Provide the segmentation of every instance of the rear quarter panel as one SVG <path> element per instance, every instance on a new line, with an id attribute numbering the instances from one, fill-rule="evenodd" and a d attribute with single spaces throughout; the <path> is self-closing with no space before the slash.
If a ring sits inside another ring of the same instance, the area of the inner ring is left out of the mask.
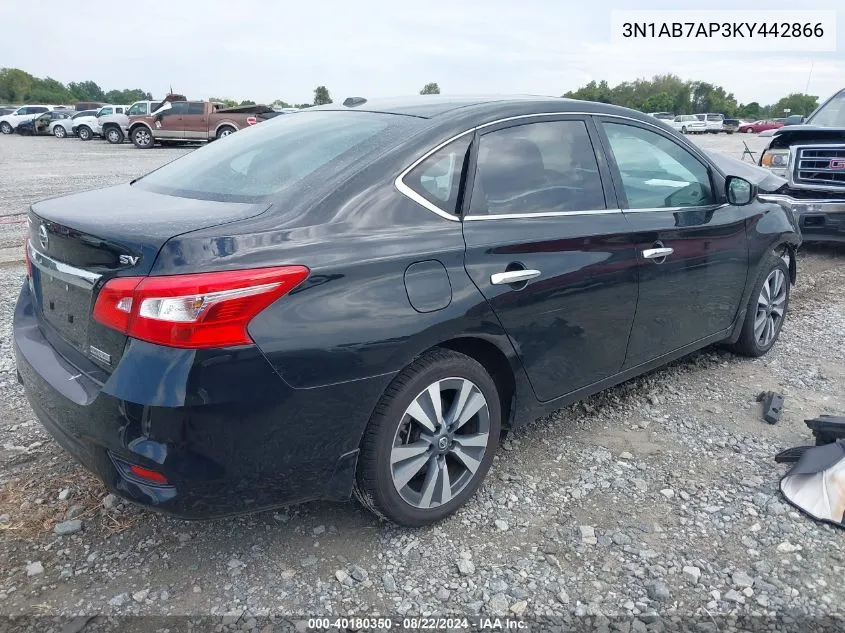
<path id="1" fill-rule="evenodd" d="M 170 240 L 160 252 L 152 273 L 164 274 L 198 268 L 209 270 L 296 264 L 307 266 L 311 271 L 308 279 L 253 320 L 248 331 L 288 385 L 307 388 L 396 373 L 412 361 L 415 356 L 438 343 L 461 336 L 473 336 L 492 342 L 517 366 L 512 347 L 488 305 L 467 276 L 463 266 L 464 246 L 461 223 L 439 217 L 395 191 L 390 181 L 363 191 L 342 187 L 310 214 L 312 224 L 301 218 L 286 223 L 278 209 L 275 213 L 277 227 L 265 226 L 274 215 L 272 208 L 264 218 L 189 234 Z M 414 262 L 437 260 L 446 268 L 451 293 L 442 309 L 420 313 L 411 305 L 404 283 L 405 270 Z M 317 221 L 329 215 L 330 222 Z"/>

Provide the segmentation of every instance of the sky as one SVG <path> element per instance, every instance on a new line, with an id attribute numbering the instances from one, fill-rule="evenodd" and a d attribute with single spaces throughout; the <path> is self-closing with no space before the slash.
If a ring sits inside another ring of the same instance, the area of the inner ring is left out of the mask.
<path id="1" fill-rule="evenodd" d="M 50 76 L 63 82 L 93 79 L 104 89 L 142 88 L 161 98 L 171 88 L 194 99 L 213 97 L 268 102 L 281 98 L 291 103 L 311 102 L 316 85 L 326 85 L 335 101 L 350 96 L 378 97 L 416 94 L 428 82 L 437 82 L 444 94 L 532 94 L 559 95 L 593 80 L 607 79 L 611 84 L 671 72 L 684 78 L 721 84 L 741 102 L 772 103 L 788 93 L 806 91 L 824 98 L 845 86 L 845 2 L 841 0 L 813 0 L 807 8 L 837 10 L 837 51 L 816 53 L 764 53 L 632 51 L 611 44 L 611 10 L 634 6 L 623 0 L 429 0 L 410 2 L 398 0 L 310 1 L 219 0 L 123 3 L 77 7 L 67 1 L 39 0 L 37 9 L 15 11 L 13 19 L 0 20 L 0 67 L 18 67 L 39 77 Z M 709 0 L 706 4 L 645 0 L 636 9 L 758 9 L 763 20 L 766 9 L 796 9 L 794 0 Z"/>

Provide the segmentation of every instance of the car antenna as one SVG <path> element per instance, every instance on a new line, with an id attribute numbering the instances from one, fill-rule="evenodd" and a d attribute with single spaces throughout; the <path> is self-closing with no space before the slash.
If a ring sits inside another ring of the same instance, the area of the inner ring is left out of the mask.
<path id="1" fill-rule="evenodd" d="M 367 99 L 360 97 L 349 97 L 344 100 L 342 105 L 346 107 L 354 107 L 366 103 Z"/>

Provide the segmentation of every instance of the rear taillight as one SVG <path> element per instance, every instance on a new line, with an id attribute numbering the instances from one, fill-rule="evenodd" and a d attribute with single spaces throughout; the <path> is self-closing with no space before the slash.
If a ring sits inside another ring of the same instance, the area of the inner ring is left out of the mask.
<path id="1" fill-rule="evenodd" d="M 94 309 L 94 319 L 104 325 L 137 339 L 172 347 L 197 349 L 252 344 L 247 330 L 248 324 L 261 311 L 294 288 L 308 276 L 309 269 L 300 265 L 268 268 L 154 277 L 123 277 L 109 280 L 99 292 Z"/>
<path id="2" fill-rule="evenodd" d="M 255 125 L 258 121 L 256 117 L 251 116 L 247 118 L 247 121 L 248 125 Z"/>

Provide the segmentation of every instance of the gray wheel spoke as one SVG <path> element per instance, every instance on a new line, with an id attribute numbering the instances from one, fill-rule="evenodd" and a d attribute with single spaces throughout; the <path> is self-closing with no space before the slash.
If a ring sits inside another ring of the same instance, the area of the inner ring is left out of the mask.
<path id="1" fill-rule="evenodd" d="M 459 392 L 452 405 L 449 412 L 446 415 L 444 419 L 447 425 L 452 425 L 462 412 L 466 404 L 468 399 L 473 391 L 474 387 L 469 381 L 463 380 Z"/>
<path id="2" fill-rule="evenodd" d="M 395 486 L 401 491 L 408 483 L 412 479 L 417 475 L 428 460 L 429 456 L 423 453 L 416 457 L 405 460 L 402 465 L 398 466 L 393 469 L 393 477 Z"/>
<path id="3" fill-rule="evenodd" d="M 755 336 L 759 339 L 762 334 L 764 328 L 767 321 L 767 315 L 765 311 L 761 312 L 758 312 L 754 325 L 754 330 Z"/>
<path id="4" fill-rule="evenodd" d="M 458 430 L 469 420 L 484 407 L 486 406 L 486 402 L 480 391 L 474 390 L 455 421 L 453 424 L 453 430 Z"/>
<path id="5" fill-rule="evenodd" d="M 465 450 L 460 446 L 455 445 L 450 452 L 462 462 L 469 472 L 474 474 L 477 470 L 481 463 L 481 459 L 478 459 Z"/>
<path id="6" fill-rule="evenodd" d="M 476 433 L 478 434 L 466 435 L 454 435 L 454 441 L 462 447 L 483 448 L 487 446 L 489 435 L 488 433 Z"/>
<path id="7" fill-rule="evenodd" d="M 433 499 L 434 492 L 435 492 L 439 476 L 439 470 L 436 456 L 432 455 L 428 461 L 428 467 L 424 481 L 421 489 L 422 493 L 422 497 L 420 503 L 421 507 L 430 507 Z"/>
<path id="8" fill-rule="evenodd" d="M 407 412 L 411 419 L 427 430 L 433 433 L 437 430 L 437 425 L 430 415 L 422 407 L 418 399 L 411 403 Z"/>
<path id="9" fill-rule="evenodd" d="M 423 441 L 419 441 L 412 444 L 394 447 L 391 453 L 391 463 L 395 465 L 399 463 L 423 454 L 429 449 L 431 443 Z"/>
<path id="10" fill-rule="evenodd" d="M 438 460 L 437 468 L 438 466 L 438 487 L 440 505 L 447 503 L 452 497 L 452 493 L 450 477 L 447 465 L 445 459 Z"/>

